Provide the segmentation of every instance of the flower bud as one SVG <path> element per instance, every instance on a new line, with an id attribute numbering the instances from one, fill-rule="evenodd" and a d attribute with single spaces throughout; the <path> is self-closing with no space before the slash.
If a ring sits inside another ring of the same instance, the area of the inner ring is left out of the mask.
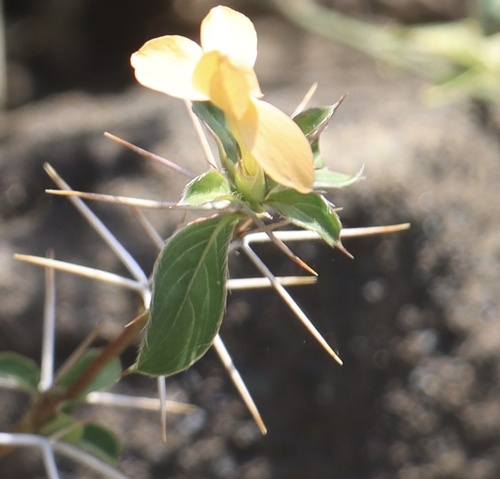
<path id="1" fill-rule="evenodd" d="M 235 170 L 234 179 L 238 191 L 249 203 L 261 203 L 264 199 L 266 191 L 266 181 L 264 171 L 251 156 L 247 156 L 244 162 L 242 159 L 236 166 Z"/>

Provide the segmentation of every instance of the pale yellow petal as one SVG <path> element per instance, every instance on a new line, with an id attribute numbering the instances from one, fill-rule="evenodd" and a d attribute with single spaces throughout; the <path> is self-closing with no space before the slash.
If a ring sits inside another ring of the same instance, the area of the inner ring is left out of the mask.
<path id="1" fill-rule="evenodd" d="M 207 94 L 212 102 L 221 109 L 229 116 L 238 119 L 242 117 L 246 112 L 253 96 L 260 95 L 260 91 L 257 78 L 253 69 L 247 69 L 232 63 L 229 58 L 216 51 L 205 53 L 199 62 L 193 77 L 193 83 L 198 90 Z"/>
<path id="2" fill-rule="evenodd" d="M 287 115 L 269 103 L 254 99 L 248 109 L 246 114 L 236 125 L 243 140 L 253 156 L 263 169 L 267 175 L 277 182 L 285 186 L 293 188 L 302 193 L 311 192 L 314 176 L 313 156 L 309 143 L 300 129 Z"/>
<path id="3" fill-rule="evenodd" d="M 167 94 L 174 97 L 193 101 L 197 100 L 202 101 L 208 99 L 206 95 L 196 89 L 192 79 L 197 64 L 202 55 L 201 47 L 191 40 L 181 36 L 163 36 L 148 41 L 135 53 L 131 57 L 131 64 L 135 71 L 135 75 L 138 82 L 147 87 Z"/>
<path id="4" fill-rule="evenodd" d="M 220 56 L 219 52 L 213 51 L 214 52 L 204 53 L 201 57 L 193 73 L 192 81 L 194 86 L 198 91 L 202 92 L 214 103 L 210 96 L 211 86 L 214 76 L 218 75 L 218 73 L 220 62 Z"/>
<path id="5" fill-rule="evenodd" d="M 257 54 L 257 35 L 253 24 L 246 16 L 227 7 L 219 6 L 210 10 L 209 14 L 203 20 L 201 26 L 201 43 L 202 47 L 205 52 L 216 50 L 227 56 L 231 59 L 232 63 L 241 65 L 249 69 L 253 69 Z"/>

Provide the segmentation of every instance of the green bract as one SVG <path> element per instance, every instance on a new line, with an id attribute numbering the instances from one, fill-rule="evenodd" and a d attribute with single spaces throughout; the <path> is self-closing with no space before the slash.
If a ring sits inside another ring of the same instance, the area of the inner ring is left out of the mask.
<path id="1" fill-rule="evenodd" d="M 196 206 L 200 206 L 204 204 L 221 200 L 226 199 L 232 194 L 231 186 L 226 176 L 217 171 L 210 171 L 197 177 L 186 186 L 179 204 L 181 205 Z"/>
<path id="2" fill-rule="evenodd" d="M 331 204 L 322 196 L 315 193 L 301 194 L 293 190 L 285 190 L 272 195 L 267 199 L 267 203 L 284 217 L 292 223 L 305 229 L 318 233 L 325 242 L 332 246 L 340 245 L 340 237 L 341 223 Z"/>

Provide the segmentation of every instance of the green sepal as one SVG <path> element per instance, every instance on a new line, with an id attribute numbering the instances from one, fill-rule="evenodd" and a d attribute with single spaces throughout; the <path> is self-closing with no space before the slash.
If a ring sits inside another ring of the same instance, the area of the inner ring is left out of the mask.
<path id="1" fill-rule="evenodd" d="M 190 223 L 179 230 L 167 241 L 156 262 L 153 274 L 153 292 L 149 318 L 144 339 L 141 345 L 136 363 L 130 370 L 152 375 L 171 375 L 186 369 L 206 353 L 219 330 L 225 306 L 228 249 L 234 228 L 240 216 L 236 214 L 227 214 Z"/>
<path id="2" fill-rule="evenodd" d="M 316 232 L 328 244 L 332 246 L 340 246 L 340 239 L 341 223 L 339 218 L 332 206 L 323 196 L 313 192 L 305 194 L 302 194 L 292 189 L 287 189 L 276 193 L 267 198 L 266 203 L 275 210 L 292 223 L 302 228 Z"/>
<path id="3" fill-rule="evenodd" d="M 2 378 L 13 381 L 19 388 L 30 393 L 36 393 L 39 381 L 40 381 L 40 371 L 38 366 L 34 361 L 27 357 L 13 352 L 2 352 L 0 355 L 0 378 Z"/>
<path id="4" fill-rule="evenodd" d="M 363 178 L 362 174 L 363 174 L 364 167 L 360 168 L 356 173 L 349 175 L 337 172 L 332 171 L 325 167 L 317 170 L 315 170 L 314 183 L 314 188 L 341 188 L 349 186 L 357 182 Z"/>
<path id="5" fill-rule="evenodd" d="M 218 171 L 209 171 L 197 177 L 187 184 L 178 205 L 199 206 L 207 203 L 225 199 L 232 194 L 231 187 L 228 178 Z"/>
<path id="6" fill-rule="evenodd" d="M 222 163 L 232 176 L 236 164 L 241 156 L 240 150 L 236 140 L 230 131 L 227 125 L 224 114 L 222 111 L 210 102 L 193 102 L 192 107 L 193 111 L 207 126 L 217 141 Z"/>
<path id="7" fill-rule="evenodd" d="M 120 378 L 122 371 L 121 364 L 119 358 L 114 358 L 105 365 L 99 374 L 98 374 L 81 395 L 84 396 L 91 392 L 108 388 L 115 384 Z M 101 352 L 101 348 L 93 348 L 86 351 L 79 360 L 75 362 L 61 378 L 58 383 L 59 386 L 68 387 L 76 381 L 93 361 L 98 357 Z"/>
<path id="8" fill-rule="evenodd" d="M 260 168 L 258 168 L 255 174 L 251 175 L 246 174 L 244 168 L 240 165 L 236 165 L 234 179 L 237 191 L 248 204 L 251 209 L 255 210 L 265 197 L 266 191 L 266 179 L 264 171 Z"/>

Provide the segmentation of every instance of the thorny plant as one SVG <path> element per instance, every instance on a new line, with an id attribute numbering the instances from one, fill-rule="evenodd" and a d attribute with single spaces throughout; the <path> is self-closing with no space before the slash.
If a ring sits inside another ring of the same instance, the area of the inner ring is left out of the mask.
<path id="1" fill-rule="evenodd" d="M 287 242 L 320 239 L 349 255 L 340 238 L 397 231 L 407 228 L 407 224 L 382 227 L 343 229 L 335 208 L 318 190 L 347 187 L 360 179 L 362 171 L 347 175 L 331 171 L 324 164 L 319 147 L 319 138 L 342 100 L 331 106 L 305 109 L 314 89 L 310 91 L 291 119 L 275 107 L 264 101 L 253 68 L 257 51 L 257 38 L 253 25 L 247 17 L 226 7 L 215 7 L 201 24 L 201 46 L 181 36 L 165 36 L 148 41 L 131 59 L 138 81 L 148 87 L 184 100 L 199 133 L 205 127 L 218 145 L 219 163 L 215 160 L 209 148 L 205 149 L 210 170 L 197 177 L 185 169 L 110 134 L 105 135 L 142 155 L 161 162 L 190 178 L 179 202 L 163 202 L 74 191 L 49 164 L 44 167 L 58 188 L 48 193 L 66 196 L 118 257 L 130 273 L 129 277 L 53 259 L 16 254 L 18 259 L 45 267 L 47 279 L 41 366 L 15 353 L 0 354 L 0 384 L 26 391 L 31 397 L 29 408 L 9 433 L 0 433 L 1 455 L 7 454 L 14 446 L 32 446 L 40 448 L 49 479 L 59 478 L 55 453 L 61 454 L 98 471 L 107 478 L 125 478 L 115 467 L 118 459 L 119 444 L 113 433 L 97 423 L 83 422 L 72 415 L 73 405 L 80 402 L 159 409 L 163 434 L 166 440 L 166 412 L 188 413 L 194 406 L 167 401 L 164 378 L 187 369 L 213 346 L 262 433 L 266 433 L 265 425 L 219 334 L 226 302 L 227 289 L 244 289 L 272 287 L 328 354 L 340 364 L 341 360 L 287 291 L 286 286 L 315 283 L 317 274 L 288 248 Z M 143 311 L 122 329 L 120 334 L 103 348 L 92 348 L 97 332 L 86 339 L 54 375 L 55 319 L 54 270 L 59 270 L 110 283 L 134 291 L 142 299 Z M 83 199 L 111 202 L 133 208 L 139 223 L 157 246 L 159 252 L 152 275 L 147 274 L 110 231 L 85 203 Z M 296 277 L 276 277 L 254 251 L 252 244 L 269 240 L 309 274 Z M 141 208 L 180 209 L 197 213 L 194 220 L 186 222 L 165 242 L 141 212 Z M 133 372 L 157 377 L 159 398 L 136 398 L 103 392 L 124 375 Z M 235 250 L 242 251 L 261 273 L 261 278 L 227 279 L 228 255 Z M 135 362 L 123 370 L 119 359 L 122 352 L 142 337 Z M 303 229 L 295 231 L 276 231 L 279 227 L 290 223 Z"/>

